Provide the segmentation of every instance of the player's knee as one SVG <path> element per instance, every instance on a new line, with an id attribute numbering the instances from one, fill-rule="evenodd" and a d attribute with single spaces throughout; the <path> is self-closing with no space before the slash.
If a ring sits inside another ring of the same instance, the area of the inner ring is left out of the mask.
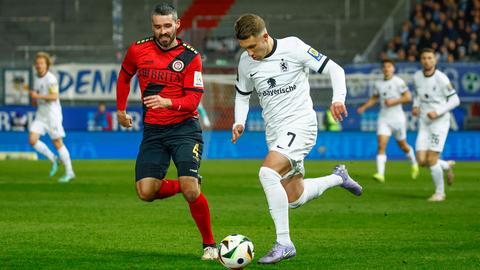
<path id="1" fill-rule="evenodd" d="M 418 159 L 417 157 L 417 162 L 419 166 L 424 167 L 426 167 L 428 164 L 426 159 Z"/>
<path id="2" fill-rule="evenodd" d="M 435 157 L 429 157 L 427 160 L 427 165 L 430 167 L 435 165 L 436 163 L 437 165 L 438 159 Z"/>
<path id="3" fill-rule="evenodd" d="M 186 201 L 191 203 L 195 201 L 198 197 L 200 195 L 200 191 L 199 190 L 195 190 L 191 189 L 192 190 L 188 190 L 182 191 L 184 197 Z"/>
<path id="4" fill-rule="evenodd" d="M 143 188 L 141 188 L 141 187 L 137 189 L 137 194 L 138 196 L 142 201 L 151 202 L 155 199 L 155 192 L 149 189 Z"/>
<path id="5" fill-rule="evenodd" d="M 275 185 L 279 182 L 278 181 L 276 178 L 281 178 L 281 177 L 277 172 L 270 168 L 262 166 L 259 171 L 259 178 L 261 183 L 264 188 L 268 186 Z"/>
<path id="6" fill-rule="evenodd" d="M 33 137 L 29 137 L 29 143 L 32 147 L 33 146 L 37 143 L 38 139 Z"/>
<path id="7" fill-rule="evenodd" d="M 149 193 L 138 192 L 138 196 L 142 201 L 151 202 L 154 200 L 154 196 Z"/>

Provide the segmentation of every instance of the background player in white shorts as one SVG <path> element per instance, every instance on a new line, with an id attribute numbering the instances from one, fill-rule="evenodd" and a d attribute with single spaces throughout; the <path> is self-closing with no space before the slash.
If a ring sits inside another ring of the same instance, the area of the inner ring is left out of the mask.
<path id="1" fill-rule="evenodd" d="M 303 160 L 315 144 L 317 133 L 317 121 L 310 94 L 308 79 L 309 69 L 330 75 L 333 88 L 333 99 L 331 110 L 336 120 L 342 120 L 342 115 L 348 116 L 344 103 L 346 95 L 345 73 L 341 67 L 295 37 L 274 40 L 267 32 L 263 19 L 253 14 L 247 14 L 240 17 L 235 24 L 236 37 L 241 47 L 247 50 L 241 56 L 238 68 L 238 76 L 236 84 L 235 121 L 232 130 L 232 143 L 236 142 L 243 132 L 249 108 L 249 97 L 255 88 L 263 109 L 262 114 L 266 124 L 266 137 L 269 151 L 259 171 L 259 178 L 265 192 L 271 215 L 275 225 L 277 237 L 275 245 L 269 253 L 257 262 L 264 264 L 273 263 L 296 256 L 296 250 L 290 238 L 289 229 L 288 208 L 296 208 L 321 195 L 326 189 L 340 185 L 358 196 L 362 194 L 362 187 L 349 177 L 344 165 L 338 165 L 330 176 L 303 180 L 304 175 Z"/>
<path id="2" fill-rule="evenodd" d="M 51 58 L 47 53 L 39 52 L 36 56 L 34 61 L 36 72 L 33 88 L 30 92 L 31 99 L 37 103 L 38 108 L 33 122 L 30 127 L 29 142 L 36 150 L 45 156 L 53 163 L 50 172 L 50 176 L 54 176 L 58 168 L 57 158 L 44 142 L 38 139 L 46 133 L 51 137 L 54 146 L 57 150 L 60 158 L 65 168 L 65 175 L 59 178 L 59 182 L 68 182 L 75 177 L 72 167 L 69 151 L 63 143 L 62 138 L 66 136 L 62 123 L 62 111 L 59 99 L 59 90 L 57 78 L 49 70 L 51 63 Z"/>
<path id="3" fill-rule="evenodd" d="M 418 133 L 416 143 L 416 154 L 418 163 L 422 166 L 429 166 L 435 187 L 435 192 L 429 199 L 429 201 L 441 201 L 445 200 L 444 180 L 443 173 L 445 169 L 448 173 L 448 183 L 451 184 L 453 180 L 452 166 L 454 165 L 454 161 L 448 161 L 440 160 L 439 156 L 443 150 L 450 126 L 450 111 L 459 105 L 460 101 L 450 81 L 446 75 L 440 71 L 436 69 L 436 61 L 434 49 L 426 48 L 421 51 L 420 58 L 422 69 L 414 74 L 414 80 L 416 95 L 414 101 L 413 114 L 419 117 L 419 122 Z"/>
<path id="4" fill-rule="evenodd" d="M 412 163 L 411 170 L 411 175 L 412 179 L 416 179 L 419 171 L 413 148 L 406 142 L 406 118 L 403 110 L 402 105 L 411 101 L 411 95 L 405 82 L 399 77 L 394 75 L 395 70 L 394 61 L 387 59 L 382 61 L 382 71 L 384 76 L 383 80 L 375 82 L 373 94 L 367 102 L 358 108 L 358 113 L 363 114 L 365 110 L 373 106 L 379 101 L 381 107 L 377 124 L 377 130 L 378 150 L 376 159 L 377 165 L 377 171 L 373 176 L 374 179 L 382 183 L 385 182 L 384 172 L 387 159 L 385 152 L 386 146 L 392 134 L 395 138 L 399 146 L 407 156 Z"/>

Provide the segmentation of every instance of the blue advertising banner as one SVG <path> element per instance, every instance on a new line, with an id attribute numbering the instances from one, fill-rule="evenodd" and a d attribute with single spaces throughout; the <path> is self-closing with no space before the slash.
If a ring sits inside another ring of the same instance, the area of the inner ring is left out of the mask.
<path id="1" fill-rule="evenodd" d="M 141 132 L 67 132 L 67 136 L 64 141 L 68 148 L 73 159 L 135 159 L 138 151 L 142 136 Z M 372 132 L 319 132 L 317 142 L 306 159 L 327 160 L 373 160 L 376 156 L 377 147 L 376 134 Z M 204 159 L 263 159 L 268 152 L 264 132 L 246 132 L 236 144 L 231 144 L 231 131 L 209 131 L 204 133 Z M 442 155 L 444 159 L 467 160 L 480 160 L 480 132 L 450 132 Z M 35 151 L 28 143 L 28 132 L 0 132 L 0 152 L 7 151 Z M 392 138 L 387 147 L 387 155 L 390 160 L 399 160 L 406 159 L 405 155 Z M 408 144 L 415 145 L 416 133 L 412 132 L 407 135 Z M 49 139 L 43 136 L 43 141 L 53 149 Z"/>
<path id="2" fill-rule="evenodd" d="M 119 131 L 128 132 L 141 130 L 143 126 L 143 113 L 141 107 L 129 107 L 128 112 L 132 117 L 132 121 L 133 127 L 130 129 L 126 129 L 120 126 L 117 120 L 116 114 L 116 110 L 107 110 L 104 112 L 99 112 L 97 107 L 93 106 L 66 106 L 62 107 L 63 117 L 63 125 L 66 131 Z M 28 127 L 34 119 L 36 108 L 29 106 L 0 106 L 0 131 L 24 131 L 28 130 Z"/>

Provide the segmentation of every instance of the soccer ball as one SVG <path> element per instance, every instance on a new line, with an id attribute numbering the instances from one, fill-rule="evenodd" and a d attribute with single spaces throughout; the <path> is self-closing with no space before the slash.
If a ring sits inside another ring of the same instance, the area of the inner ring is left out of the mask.
<path id="1" fill-rule="evenodd" d="M 230 269 L 241 269 L 245 267 L 253 260 L 254 256 L 254 247 L 252 242 L 246 237 L 242 235 L 238 234 L 233 234 L 225 237 L 221 242 L 219 246 L 219 260 L 221 264 Z"/>

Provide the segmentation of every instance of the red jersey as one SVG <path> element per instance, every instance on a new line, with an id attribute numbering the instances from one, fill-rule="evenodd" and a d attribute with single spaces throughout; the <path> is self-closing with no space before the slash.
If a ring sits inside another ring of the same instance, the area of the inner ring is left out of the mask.
<path id="1" fill-rule="evenodd" d="M 200 55 L 194 48 L 178 39 L 176 40 L 179 45 L 167 50 L 162 49 L 157 43 L 153 36 L 136 42 L 131 45 L 128 50 L 122 65 L 117 85 L 117 110 L 125 110 L 128 96 L 130 89 L 130 81 L 133 76 L 137 74 L 142 95 L 142 101 L 145 96 L 155 95 L 159 95 L 163 98 L 171 99 L 172 103 L 172 108 L 151 109 L 143 105 L 143 119 L 145 123 L 165 125 L 177 123 L 198 115 L 197 108 L 203 93 L 202 64 Z"/>

